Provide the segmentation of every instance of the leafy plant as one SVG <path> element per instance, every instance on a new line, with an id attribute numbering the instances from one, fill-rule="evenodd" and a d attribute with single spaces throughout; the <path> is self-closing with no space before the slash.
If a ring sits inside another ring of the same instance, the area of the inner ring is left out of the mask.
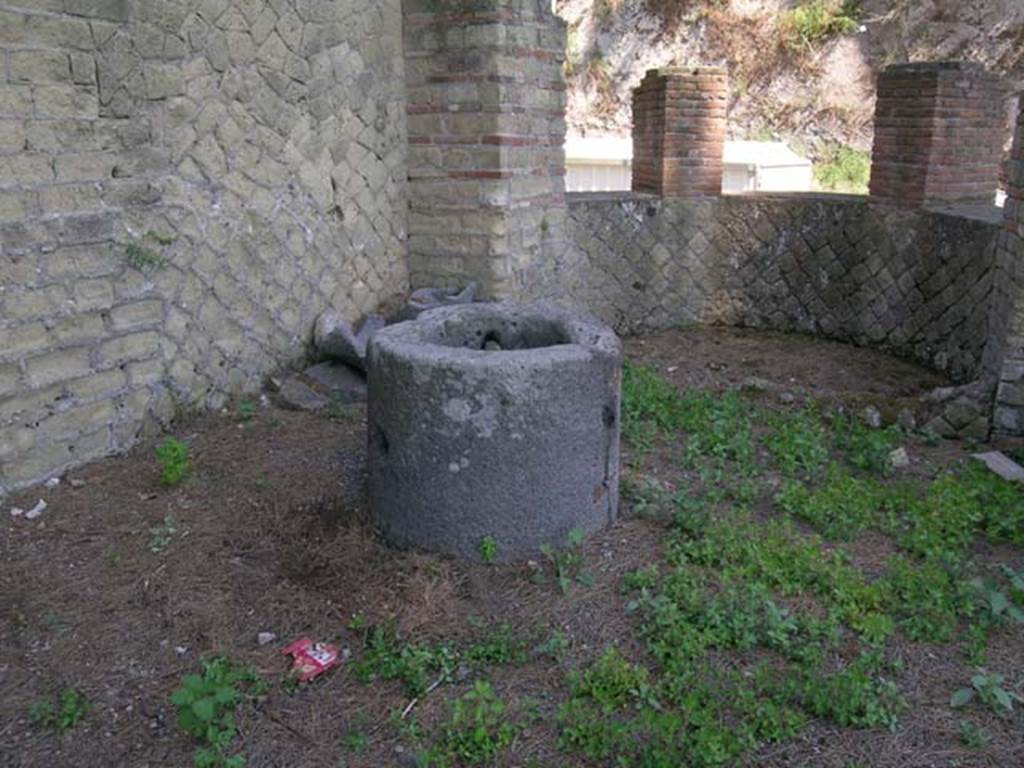
<path id="1" fill-rule="evenodd" d="M 151 249 L 143 245 L 139 242 L 131 242 L 124 245 L 125 255 L 126 260 L 129 266 L 139 271 L 148 271 L 158 269 L 162 267 L 166 264 L 165 258 Z"/>
<path id="2" fill-rule="evenodd" d="M 1024 698 L 1014 692 L 1008 690 L 1003 687 L 1005 680 L 1003 675 L 996 673 L 986 673 L 982 671 L 971 678 L 971 686 L 958 689 L 952 696 L 950 700 L 950 707 L 959 708 L 965 706 L 977 697 L 997 714 L 1007 715 L 1013 711 L 1015 702 L 1020 703 L 1024 702 Z"/>
<path id="3" fill-rule="evenodd" d="M 871 171 L 871 158 L 867 152 L 844 146 L 833 146 L 826 151 L 823 157 L 814 167 L 814 177 L 822 189 L 859 194 L 867 194 Z"/>
<path id="4" fill-rule="evenodd" d="M 785 474 L 808 476 L 822 468 L 828 459 L 828 452 L 825 433 L 822 427 L 817 410 L 812 407 L 807 407 L 794 414 L 772 414 L 768 419 L 773 431 L 764 438 L 764 443 L 776 462 Z"/>
<path id="5" fill-rule="evenodd" d="M 479 552 L 483 562 L 489 564 L 494 562 L 498 553 L 498 548 L 496 540 L 490 536 L 486 536 L 481 539 L 479 546 Z"/>
<path id="6" fill-rule="evenodd" d="M 258 407 L 253 401 L 243 400 L 237 404 L 237 414 L 240 421 L 245 422 L 251 421 L 256 415 L 258 411 Z"/>
<path id="7" fill-rule="evenodd" d="M 149 547 L 150 551 L 156 554 L 162 553 L 169 546 L 174 535 L 177 531 L 175 519 L 170 515 L 166 515 L 162 524 L 149 529 L 150 537 Z"/>
<path id="8" fill-rule="evenodd" d="M 796 50 L 838 35 L 851 33 L 857 30 L 860 13 L 859 3 L 846 0 L 806 0 L 783 15 L 781 26 L 783 42 L 788 48 Z"/>
<path id="9" fill-rule="evenodd" d="M 537 647 L 536 652 L 542 655 L 548 656 L 556 661 L 560 661 L 568 650 L 570 645 L 569 640 L 565 634 L 555 629 L 546 640 Z"/>
<path id="10" fill-rule="evenodd" d="M 156 448 L 156 453 L 162 468 L 160 479 L 163 484 L 169 486 L 179 485 L 191 472 L 191 464 L 190 449 L 187 444 L 174 438 L 169 438 Z"/>
<path id="11" fill-rule="evenodd" d="M 234 713 L 241 702 L 266 690 L 266 683 L 251 670 L 235 665 L 226 657 L 218 656 L 201 661 L 201 674 L 184 675 L 181 686 L 172 693 L 171 702 L 175 705 L 178 723 L 181 728 L 207 745 L 197 750 L 194 759 L 196 768 L 239 768 L 246 763 L 242 755 L 227 756 L 227 752 L 238 731 Z"/>
<path id="12" fill-rule="evenodd" d="M 472 689 L 456 700 L 452 708 L 450 718 L 444 729 L 444 734 L 439 743 L 433 746 L 424 757 L 425 764 L 439 768 L 463 765 L 479 765 L 491 762 L 510 745 L 521 728 L 518 724 L 506 720 L 506 705 L 498 698 L 489 682 L 479 680 L 474 682 Z"/>
<path id="13" fill-rule="evenodd" d="M 586 586 L 591 586 L 594 578 L 587 572 L 582 569 L 583 559 L 581 549 L 581 545 L 585 537 L 585 532 L 580 528 L 574 528 L 569 533 L 566 548 L 557 550 L 548 544 L 541 545 L 541 552 L 554 568 L 557 582 L 563 594 L 567 593 L 574 581 Z"/>
<path id="14" fill-rule="evenodd" d="M 37 727 L 51 728 L 61 732 L 71 729 L 87 715 L 91 708 L 91 703 L 85 695 L 74 689 L 66 688 L 59 694 L 57 706 L 50 700 L 41 700 L 34 703 L 30 709 L 30 721 Z"/>
<path id="15" fill-rule="evenodd" d="M 987 746 L 990 741 L 988 734 L 981 728 L 972 722 L 962 719 L 959 723 L 959 732 L 961 743 L 972 749 L 981 749 Z"/>

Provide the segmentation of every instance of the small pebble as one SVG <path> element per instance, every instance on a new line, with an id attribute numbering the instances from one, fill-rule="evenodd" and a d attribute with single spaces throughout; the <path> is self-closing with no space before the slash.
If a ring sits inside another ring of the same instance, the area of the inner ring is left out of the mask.
<path id="1" fill-rule="evenodd" d="M 59 477 L 51 477 L 45 481 L 44 486 L 49 489 L 53 489 L 60 485 L 61 481 Z"/>
<path id="2" fill-rule="evenodd" d="M 260 632 L 257 636 L 257 641 L 259 646 L 265 646 L 269 644 L 274 642 L 277 638 L 276 634 L 272 632 Z"/>
<path id="3" fill-rule="evenodd" d="M 904 468 L 910 465 L 910 458 L 908 453 L 904 447 L 898 447 L 889 453 L 889 460 L 892 467 L 897 468 Z"/>
<path id="4" fill-rule="evenodd" d="M 38 518 L 48 507 L 48 504 L 43 500 L 41 500 L 30 510 L 25 513 L 25 517 L 30 520 Z"/>

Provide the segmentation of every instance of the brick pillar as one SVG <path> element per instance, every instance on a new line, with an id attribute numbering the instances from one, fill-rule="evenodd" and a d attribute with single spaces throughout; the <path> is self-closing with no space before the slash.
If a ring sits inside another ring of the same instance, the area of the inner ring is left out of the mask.
<path id="1" fill-rule="evenodd" d="M 546 242 L 562 231 L 565 214 L 564 179 L 565 87 L 562 69 L 565 46 L 565 24 L 552 13 L 549 2 L 516 0 L 404 0 L 410 196 L 409 247 L 410 278 L 413 286 L 463 284 L 469 280 L 478 280 L 485 295 L 496 298 L 522 296 L 529 267 L 538 260 Z"/>
<path id="2" fill-rule="evenodd" d="M 870 196 L 873 200 L 904 206 L 956 202 L 993 202 L 999 177 L 1006 126 L 1005 102 L 1008 94 L 1002 80 L 979 65 L 965 62 L 897 64 L 885 69 L 878 77 Z"/>
<path id="3" fill-rule="evenodd" d="M 633 152 L 632 191 L 651 193 L 666 197 L 688 197 L 721 194 L 724 144 L 727 124 L 728 76 L 725 68 L 699 67 L 701 68 L 648 70 L 640 85 L 633 91 Z"/>
<path id="4" fill-rule="evenodd" d="M 993 281 L 993 295 L 986 360 L 993 360 L 994 373 L 998 377 L 993 422 L 994 431 L 1004 434 L 1024 435 L 1024 104 L 1018 117 L 1014 143 L 1008 168 L 1007 198 L 1004 213 L 1004 229 L 998 247 L 996 271 Z"/>

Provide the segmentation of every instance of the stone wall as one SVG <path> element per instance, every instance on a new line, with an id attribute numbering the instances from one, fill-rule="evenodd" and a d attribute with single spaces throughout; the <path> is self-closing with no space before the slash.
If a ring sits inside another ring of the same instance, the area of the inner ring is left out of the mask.
<path id="1" fill-rule="evenodd" d="M 176 405 L 217 405 L 230 395 L 256 391 L 267 373 L 304 355 L 316 315 L 328 306 L 353 319 L 406 288 L 406 146 L 400 0 L 9 0 L 0 9 L 0 491 L 38 481 L 62 468 L 130 446 L 146 423 L 167 416 Z"/>
<path id="2" fill-rule="evenodd" d="M 993 426 L 997 432 L 1013 435 L 1024 435 L 1024 109 L 1019 114 L 1008 170 L 1008 195 L 1004 212 L 1004 227 L 999 239 L 997 260 L 998 274 L 992 307 L 990 329 L 992 340 L 986 355 L 986 372 L 996 390 Z"/>
<path id="3" fill-rule="evenodd" d="M 898 209 L 868 204 L 863 198 L 836 196 L 745 196 L 692 199 L 663 199 L 642 195 L 569 195 L 570 231 L 581 253 L 571 256 L 576 269 L 584 272 L 571 297 L 625 334 L 642 333 L 695 322 L 810 333 L 851 343 L 876 347 L 948 373 L 956 381 L 969 381 L 979 374 L 987 333 L 999 224 L 990 211 L 980 218 L 956 213 Z"/>

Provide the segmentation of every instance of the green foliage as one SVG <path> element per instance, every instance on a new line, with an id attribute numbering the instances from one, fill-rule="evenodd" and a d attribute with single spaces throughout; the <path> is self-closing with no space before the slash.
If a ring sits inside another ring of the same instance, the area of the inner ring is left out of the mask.
<path id="1" fill-rule="evenodd" d="M 916 641 L 947 642 L 952 639 L 957 629 L 960 614 L 970 611 L 970 596 L 966 587 L 956 574 L 940 562 L 932 560 L 913 562 L 901 556 L 890 558 L 889 569 L 883 581 L 887 594 L 886 605 L 897 618 L 899 626 L 909 639 Z"/>
<path id="2" fill-rule="evenodd" d="M 349 664 L 357 679 L 365 683 L 375 680 L 397 680 L 402 682 L 409 697 L 422 696 L 432 684 L 453 683 L 461 663 L 477 666 L 483 665 L 520 664 L 528 659 L 528 647 L 525 641 L 517 637 L 508 625 L 503 625 L 480 641 L 461 649 L 450 643 L 409 643 L 402 640 L 392 626 L 375 625 L 366 628 L 364 641 L 365 649 L 361 658 Z"/>
<path id="3" fill-rule="evenodd" d="M 987 673 L 983 671 L 971 677 L 971 686 L 958 689 L 950 698 L 950 707 L 959 708 L 965 706 L 977 697 L 995 713 L 1001 715 L 1007 715 L 1013 712 L 1015 703 L 1024 703 L 1024 698 L 1017 694 L 1004 688 L 1005 677 L 997 673 Z"/>
<path id="4" fill-rule="evenodd" d="M 163 484 L 169 486 L 179 485 L 191 472 L 191 464 L 190 449 L 187 444 L 174 438 L 169 438 L 156 448 L 156 454 L 162 468 L 160 479 Z"/>
<path id="5" fill-rule="evenodd" d="M 561 661 L 570 646 L 569 640 L 565 634 L 555 629 L 546 640 L 537 647 L 536 651 L 540 654 L 549 657 L 555 661 Z"/>
<path id="6" fill-rule="evenodd" d="M 814 166 L 814 177 L 822 189 L 853 194 L 867 194 L 871 171 L 871 158 L 868 152 L 845 146 L 833 146 L 826 150 L 822 158 Z"/>
<path id="7" fill-rule="evenodd" d="M 441 740 L 424 755 L 424 765 L 445 768 L 449 766 L 480 765 L 493 762 L 513 741 L 522 727 L 506 719 L 506 705 L 498 698 L 489 682 L 477 680 L 469 691 L 455 701 Z"/>
<path id="8" fill-rule="evenodd" d="M 812 475 L 822 468 L 829 458 L 825 431 L 822 427 L 819 415 L 814 407 L 807 407 L 795 413 L 785 413 L 773 412 L 768 419 L 768 423 L 772 430 L 763 440 L 776 463 L 787 476 L 807 476 Z"/>
<path id="9" fill-rule="evenodd" d="M 266 684 L 251 670 L 234 664 L 226 657 L 218 656 L 201 661 L 201 674 L 186 675 L 182 680 L 182 685 L 171 694 L 171 702 L 175 705 L 179 726 L 189 734 L 207 744 L 195 752 L 195 768 L 239 768 L 246 763 L 242 755 L 227 756 L 227 752 L 238 731 L 235 716 L 238 705 L 247 698 L 258 695 L 266 690 Z"/>
<path id="10" fill-rule="evenodd" d="M 165 258 L 151 249 L 138 242 L 131 242 L 124 245 L 125 258 L 129 266 L 139 271 L 146 271 L 155 270 L 163 267 L 166 263 Z"/>
<path id="11" fill-rule="evenodd" d="M 159 269 L 166 265 L 167 261 L 164 255 L 148 247 L 144 243 L 148 240 L 163 248 L 172 245 L 175 241 L 175 237 L 161 234 L 151 229 L 146 232 L 144 236 L 123 245 L 126 259 L 129 266 L 139 271 L 147 271 Z"/>
<path id="12" fill-rule="evenodd" d="M 366 734 L 360 730 L 350 730 L 345 733 L 342 741 L 344 746 L 350 751 L 357 754 L 365 752 L 369 744 L 369 740 Z"/>
<path id="13" fill-rule="evenodd" d="M 593 586 L 593 576 L 582 569 L 583 561 L 581 546 L 586 533 L 580 528 L 575 528 L 569 532 L 566 548 L 556 549 L 548 544 L 541 545 L 541 552 L 553 567 L 557 583 L 563 594 L 567 594 L 573 583 L 577 582 L 584 586 Z"/>
<path id="14" fill-rule="evenodd" d="M 91 703 L 85 695 L 74 689 L 68 688 L 61 691 L 56 705 L 49 699 L 37 701 L 30 708 L 30 721 L 37 727 L 49 728 L 62 732 L 69 730 L 86 717 L 91 708 Z"/>
<path id="15" fill-rule="evenodd" d="M 489 564 L 494 562 L 497 556 L 498 548 L 496 540 L 490 536 L 486 536 L 481 539 L 479 546 L 479 552 L 483 562 Z"/>
<path id="16" fill-rule="evenodd" d="M 177 531 L 175 519 L 170 515 L 166 515 L 162 524 L 149 529 L 150 536 L 149 549 L 155 554 L 160 554 L 169 546 L 173 537 Z"/>
<path id="17" fill-rule="evenodd" d="M 787 481 L 775 499 L 782 509 L 812 524 L 827 537 L 844 540 L 848 540 L 877 524 L 888 499 L 887 489 L 873 481 L 854 478 L 834 464 L 829 470 L 821 486 L 812 490 L 799 481 Z"/>
<path id="18" fill-rule="evenodd" d="M 657 564 L 652 564 L 643 568 L 639 568 L 628 574 L 624 578 L 624 588 L 628 591 L 633 591 L 652 590 L 657 586 L 659 578 L 659 569 Z"/>
<path id="19" fill-rule="evenodd" d="M 965 746 L 971 749 L 983 749 L 989 744 L 990 738 L 984 730 L 975 724 L 966 720 L 962 720 L 959 724 L 959 732 L 961 743 Z"/>
<path id="20" fill-rule="evenodd" d="M 780 26 L 784 45 L 793 50 L 797 50 L 839 35 L 852 33 L 858 29 L 858 21 L 860 14 L 859 3 L 848 0 L 804 0 L 798 6 L 784 13 Z"/>
<path id="21" fill-rule="evenodd" d="M 240 421 L 245 422 L 251 421 L 256 415 L 258 411 L 258 406 L 253 401 L 243 400 L 238 403 L 237 408 L 237 414 Z"/>
<path id="22" fill-rule="evenodd" d="M 843 451 L 847 462 L 858 469 L 880 475 L 887 475 L 891 473 L 890 455 L 900 439 L 900 433 L 897 427 L 874 428 L 870 427 L 857 417 L 847 414 L 834 414 L 831 419 L 831 428 L 835 447 Z"/>

